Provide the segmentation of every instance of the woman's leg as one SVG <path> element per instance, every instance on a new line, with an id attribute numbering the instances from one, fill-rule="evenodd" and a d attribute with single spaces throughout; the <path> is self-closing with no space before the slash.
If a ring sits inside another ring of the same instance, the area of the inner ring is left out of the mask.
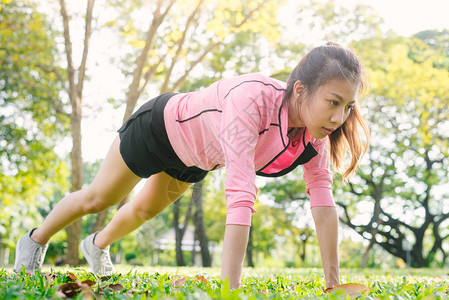
<path id="1" fill-rule="evenodd" d="M 130 170 L 124 162 L 119 149 L 120 140 L 118 136 L 112 144 L 108 153 L 102 164 L 100 169 L 91 185 L 85 189 L 71 193 L 64 197 L 53 209 L 45 219 L 41 227 L 37 228 L 31 236 L 34 241 L 40 244 L 46 244 L 51 237 L 56 233 L 78 219 L 87 214 L 93 213 L 97 213 L 121 201 L 134 187 L 141 179 Z"/>
<path id="2" fill-rule="evenodd" d="M 127 203 L 118 210 L 109 224 L 101 231 L 96 234 L 94 244 L 100 248 L 104 248 L 141 226 L 146 221 L 154 217 L 161 212 L 183 194 L 191 184 L 177 180 L 164 172 L 150 176 L 148 180 L 141 191 L 136 195 L 135 199 Z"/>

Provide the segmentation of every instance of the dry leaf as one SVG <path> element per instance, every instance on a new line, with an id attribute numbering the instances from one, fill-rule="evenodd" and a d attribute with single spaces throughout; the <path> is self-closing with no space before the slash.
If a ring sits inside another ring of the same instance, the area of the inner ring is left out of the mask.
<path id="1" fill-rule="evenodd" d="M 95 281 L 89 280 L 85 280 L 83 281 L 82 282 L 82 283 L 87 284 L 89 287 L 94 285 L 97 283 Z"/>
<path id="2" fill-rule="evenodd" d="M 113 290 L 114 291 L 119 292 L 123 290 L 125 288 L 120 284 L 111 284 L 107 287 Z"/>
<path id="3" fill-rule="evenodd" d="M 304 283 L 308 284 L 311 284 L 316 280 L 313 278 L 311 279 Z"/>
<path id="4" fill-rule="evenodd" d="M 369 288 L 361 284 L 351 283 L 347 283 L 349 284 L 343 284 L 335 286 L 331 288 L 326 289 L 325 292 L 330 292 L 330 293 L 338 291 L 344 291 L 344 294 L 349 296 L 351 299 L 355 299 L 358 297 L 362 296 L 362 293 L 365 292 L 369 291 Z"/>
<path id="5" fill-rule="evenodd" d="M 170 287 L 179 287 L 183 285 L 187 280 L 184 276 L 176 276 L 172 281 L 170 285 L 172 286 Z"/>
<path id="6" fill-rule="evenodd" d="M 147 297 L 149 293 L 148 289 L 147 291 L 143 290 L 131 289 L 133 290 L 129 290 L 124 293 L 124 295 L 129 296 L 127 297 L 131 297 L 135 295 L 135 294 L 140 295 L 144 295 L 144 293 Z"/>
<path id="7" fill-rule="evenodd" d="M 77 283 L 73 282 L 69 282 L 71 283 L 67 283 L 60 286 L 59 291 L 63 293 L 66 297 L 71 298 L 75 297 L 81 290 L 81 288 Z"/>
<path id="8" fill-rule="evenodd" d="M 66 274 L 66 277 L 71 280 L 76 281 L 77 279 L 77 278 L 73 273 L 69 272 Z"/>
<path id="9" fill-rule="evenodd" d="M 47 280 L 49 286 L 51 286 L 52 280 L 57 277 L 57 275 L 53 273 L 44 273 L 44 275 Z"/>
<path id="10" fill-rule="evenodd" d="M 195 278 L 195 279 L 204 283 L 207 284 L 209 283 L 207 279 L 204 279 L 206 278 L 200 275 L 197 275 Z"/>

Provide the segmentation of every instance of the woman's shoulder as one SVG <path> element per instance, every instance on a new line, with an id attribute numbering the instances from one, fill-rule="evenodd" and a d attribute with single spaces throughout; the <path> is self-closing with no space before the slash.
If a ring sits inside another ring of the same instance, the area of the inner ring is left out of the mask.
<path id="1" fill-rule="evenodd" d="M 234 79 L 241 82 L 245 82 L 257 84 L 270 85 L 280 88 L 285 88 L 286 84 L 285 82 L 278 80 L 264 74 L 260 73 L 247 73 L 249 74 L 244 74 L 234 77 Z"/>

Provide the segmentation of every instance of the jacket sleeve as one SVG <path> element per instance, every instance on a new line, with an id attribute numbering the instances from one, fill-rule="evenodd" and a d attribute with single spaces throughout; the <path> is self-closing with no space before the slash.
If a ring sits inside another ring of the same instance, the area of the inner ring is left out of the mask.
<path id="1" fill-rule="evenodd" d="M 315 149 L 318 151 L 318 155 L 302 166 L 304 170 L 303 178 L 306 184 L 306 191 L 310 198 L 310 207 L 323 206 L 335 206 L 335 204 L 332 193 L 332 174 L 330 170 L 330 156 L 327 139 L 323 139 L 321 140 L 316 140 L 314 144 Z"/>
<path id="2" fill-rule="evenodd" d="M 226 171 L 225 186 L 225 195 L 227 206 L 227 214 L 226 225 L 234 224 L 237 225 L 251 225 L 251 214 L 255 212 L 254 205 L 255 199 L 258 191 L 255 182 L 255 150 L 259 135 L 260 114 L 258 106 L 253 95 L 254 91 L 250 91 L 247 89 L 236 88 L 227 95 L 223 102 L 223 112 L 221 124 L 220 140 L 225 158 L 225 167 Z"/>

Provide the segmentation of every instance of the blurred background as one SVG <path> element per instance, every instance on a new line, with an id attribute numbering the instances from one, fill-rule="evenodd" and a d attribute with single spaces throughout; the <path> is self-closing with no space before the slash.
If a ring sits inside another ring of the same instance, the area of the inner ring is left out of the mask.
<path id="1" fill-rule="evenodd" d="M 413 1 L 397 0 L 358 1 L 216 0 L 0 0 L 0 267 L 13 265 L 16 240 L 27 231 L 39 225 L 52 208 L 65 194 L 82 188 L 92 181 L 120 125 L 135 109 L 149 99 L 163 92 L 197 90 L 219 79 L 255 71 L 284 81 L 302 56 L 313 47 L 332 41 L 352 48 L 364 63 L 369 81 L 369 87 L 359 100 L 371 132 L 371 145 L 351 183 L 343 183 L 336 174 L 334 195 L 341 218 L 340 244 L 341 266 L 354 268 L 411 267 L 447 267 L 449 251 L 449 20 L 446 16 L 449 6 L 446 0 Z M 219 170 L 210 174 L 164 212 L 112 246 L 111 252 L 114 263 L 152 266 L 220 266 L 226 209 L 223 185 L 225 173 Z M 245 264 L 252 267 L 320 267 L 320 257 L 302 176 L 302 167 L 286 176 L 275 179 L 258 179 L 259 194 Z M 118 206 L 98 215 L 88 216 L 54 236 L 47 253 L 46 264 L 75 266 L 84 263 L 78 249 L 79 239 L 104 227 L 115 211 L 141 188 L 140 183 L 131 195 Z"/>

